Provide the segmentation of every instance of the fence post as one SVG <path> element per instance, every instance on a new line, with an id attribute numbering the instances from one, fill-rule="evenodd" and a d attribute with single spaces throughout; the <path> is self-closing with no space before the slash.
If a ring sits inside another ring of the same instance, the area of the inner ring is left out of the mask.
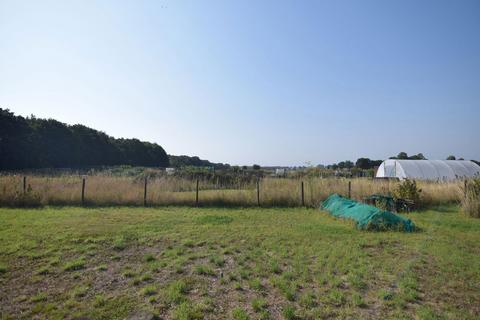
<path id="1" fill-rule="evenodd" d="M 304 183 L 305 182 L 301 181 L 301 200 L 302 206 L 305 206 L 304 195 Z"/>
<path id="2" fill-rule="evenodd" d="M 349 181 L 348 184 L 348 197 L 350 200 L 351 196 L 351 181 Z"/>
<path id="3" fill-rule="evenodd" d="M 464 196 L 465 200 L 467 197 L 467 193 L 468 195 L 467 191 L 468 185 L 467 179 L 464 179 Z"/>
<path id="4" fill-rule="evenodd" d="M 144 206 L 147 206 L 147 178 L 145 175 L 144 182 Z"/>
<path id="5" fill-rule="evenodd" d="M 257 194 L 257 205 L 260 206 L 260 195 L 259 180 L 261 179 L 257 178 L 256 184 Z"/>
<path id="6" fill-rule="evenodd" d="M 196 182 L 196 196 L 195 205 L 198 206 L 199 198 L 199 180 L 197 177 Z"/>
<path id="7" fill-rule="evenodd" d="M 84 205 L 85 195 L 85 177 L 83 177 L 82 180 L 82 185 L 81 200 L 82 205 Z"/>
<path id="8" fill-rule="evenodd" d="M 26 181 L 27 179 L 25 175 L 23 178 L 23 193 L 25 196 L 26 192 Z"/>

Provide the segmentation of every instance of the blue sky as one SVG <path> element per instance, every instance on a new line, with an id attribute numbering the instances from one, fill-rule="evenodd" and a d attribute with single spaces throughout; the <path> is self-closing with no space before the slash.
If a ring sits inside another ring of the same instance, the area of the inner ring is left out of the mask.
<path id="1" fill-rule="evenodd" d="M 54 118 L 70 124 L 81 123 L 106 132 L 116 137 L 133 137 L 159 143 L 171 154 L 197 155 L 212 161 L 236 164 L 289 165 L 328 163 L 365 156 L 382 159 L 402 151 L 413 153 L 422 152 L 431 159 L 442 159 L 451 154 L 471 159 L 480 159 L 480 1 L 344 1 L 198 1 L 0 1 L 0 106 L 18 114 Z"/>

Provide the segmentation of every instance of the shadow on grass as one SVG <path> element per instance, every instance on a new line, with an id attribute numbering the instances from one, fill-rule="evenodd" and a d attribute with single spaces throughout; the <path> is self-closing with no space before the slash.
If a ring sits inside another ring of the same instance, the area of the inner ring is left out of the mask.
<path id="1" fill-rule="evenodd" d="M 420 208 L 412 212 L 413 213 L 422 213 L 434 211 L 434 212 L 445 213 L 458 213 L 459 211 L 458 203 L 449 203 L 451 204 L 446 204 L 430 206 Z"/>

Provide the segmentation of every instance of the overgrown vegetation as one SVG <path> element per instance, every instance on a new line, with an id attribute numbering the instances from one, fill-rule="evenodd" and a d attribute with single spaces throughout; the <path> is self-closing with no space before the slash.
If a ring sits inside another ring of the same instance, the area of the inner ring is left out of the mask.
<path id="1" fill-rule="evenodd" d="M 465 185 L 464 196 L 461 201 L 462 207 L 462 211 L 466 214 L 472 217 L 480 218 L 480 178 L 476 178 L 467 181 Z"/>
<path id="2" fill-rule="evenodd" d="M 417 187 L 417 184 L 415 180 L 406 179 L 402 181 L 401 181 L 392 192 L 394 197 L 402 199 L 406 199 L 414 201 L 415 203 L 419 203 L 420 201 L 420 197 L 422 190 Z"/>
<path id="3" fill-rule="evenodd" d="M 0 205 L 14 207 L 52 205 L 77 205 L 81 203 L 82 177 L 77 175 L 49 176 L 27 176 L 28 191 L 23 193 L 23 177 L 18 175 L 0 176 Z M 304 201 L 306 206 L 316 207 L 332 193 L 348 196 L 348 180 L 331 178 L 310 178 L 298 179 L 266 177 L 260 180 L 260 205 L 264 207 L 281 206 L 301 206 L 301 182 L 304 181 Z M 426 206 L 460 202 L 462 182 L 451 182 L 445 183 L 408 181 L 402 182 L 359 178 L 351 180 L 351 198 L 362 201 L 368 196 L 374 194 L 387 194 L 394 191 L 401 197 L 418 201 L 420 193 L 418 189 L 422 188 L 420 204 Z M 143 205 L 144 187 L 144 177 L 94 175 L 86 177 L 85 204 L 102 206 L 117 205 Z M 257 206 L 256 179 L 243 181 L 240 179 L 223 185 L 216 180 L 208 178 L 199 180 L 199 205 L 208 206 Z M 195 205 L 196 195 L 196 180 L 165 175 L 153 176 L 148 177 L 147 198 L 147 205 Z"/>
<path id="4" fill-rule="evenodd" d="M 0 317 L 31 319 L 100 319 L 151 318 L 155 316 L 165 319 L 321 319 L 325 318 L 354 319 L 442 319 L 479 319 L 480 312 L 480 221 L 459 213 L 458 207 L 448 206 L 435 210 L 410 213 L 410 217 L 423 231 L 409 234 L 394 232 L 364 232 L 317 209 L 293 208 L 266 208 L 229 209 L 172 207 L 160 208 L 86 208 L 0 209 Z"/>

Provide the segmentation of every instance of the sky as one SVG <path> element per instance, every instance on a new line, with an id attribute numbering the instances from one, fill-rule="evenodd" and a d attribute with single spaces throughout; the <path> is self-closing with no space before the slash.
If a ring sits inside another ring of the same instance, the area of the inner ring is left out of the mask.
<path id="1" fill-rule="evenodd" d="M 0 106 L 21 115 L 56 119 L 69 124 L 81 123 L 116 137 L 135 138 L 158 143 L 170 154 L 196 155 L 211 161 L 242 165 L 317 165 L 366 157 L 383 160 L 402 151 L 412 154 L 421 152 L 431 159 L 444 159 L 451 154 L 468 159 L 480 159 L 480 0 L 461 0 L 295 1 L 218 0 L 98 1 L 10 1 L 0 0 Z"/>

